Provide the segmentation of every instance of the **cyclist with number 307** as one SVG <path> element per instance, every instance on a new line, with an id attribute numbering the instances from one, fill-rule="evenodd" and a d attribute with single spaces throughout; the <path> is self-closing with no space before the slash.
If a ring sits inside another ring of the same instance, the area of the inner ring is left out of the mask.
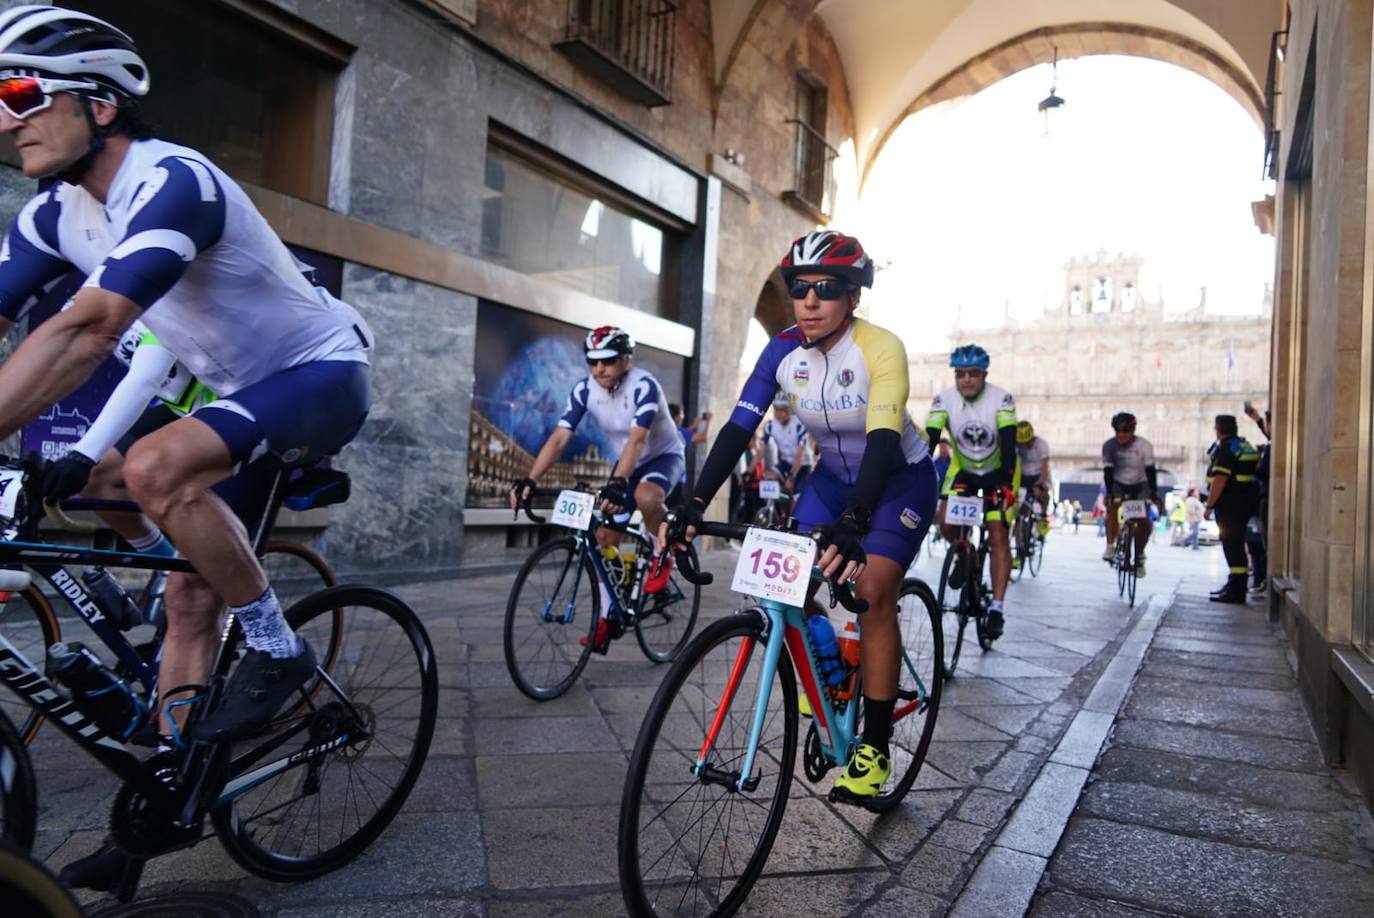
<path id="1" fill-rule="evenodd" d="M 776 395 L 783 393 L 820 448 L 819 459 L 793 513 L 803 530 L 820 530 L 823 551 L 817 563 L 827 576 L 855 584 L 855 592 L 869 607 L 862 617 L 860 656 L 864 676 L 863 737 L 835 785 L 834 798 L 857 803 L 879 795 L 891 771 L 889 742 L 897 696 L 901 635 L 896 609 L 904 573 L 918 550 L 935 511 L 936 479 L 926 444 L 904 410 L 909 391 L 907 356 L 898 337 L 853 316 L 863 287 L 872 287 L 875 267 L 857 239 L 832 231 L 816 231 L 795 240 L 780 264 L 798 323 L 769 341 L 746 383 L 731 418 L 719 434 L 702 469 L 693 498 L 674 512 L 682 532 L 672 534 L 675 540 L 690 539 L 700 526 L 706 507 L 731 470 Z"/>

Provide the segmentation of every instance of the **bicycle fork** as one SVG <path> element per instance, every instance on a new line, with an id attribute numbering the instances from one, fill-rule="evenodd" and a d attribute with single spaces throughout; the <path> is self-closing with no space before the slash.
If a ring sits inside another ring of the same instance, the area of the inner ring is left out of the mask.
<path id="1" fill-rule="evenodd" d="M 753 776 L 753 766 L 766 717 L 768 702 L 784 641 L 781 625 L 775 619 L 768 635 L 748 741 L 743 765 L 738 772 L 730 772 L 708 765 L 707 760 L 741 685 L 757 640 L 751 636 L 745 638 L 734 662 L 714 718 L 705 738 L 693 772 L 705 782 L 720 784 L 734 791 L 751 791 L 757 788 L 761 775 Z"/>

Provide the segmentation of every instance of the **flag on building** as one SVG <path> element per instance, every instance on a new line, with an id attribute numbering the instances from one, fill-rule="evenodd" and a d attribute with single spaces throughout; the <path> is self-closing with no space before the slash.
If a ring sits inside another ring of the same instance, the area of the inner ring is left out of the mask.
<path id="1" fill-rule="evenodd" d="M 1227 371 L 1233 370 L 1235 366 L 1234 345 L 1234 338 L 1228 339 L 1227 362 Z"/>

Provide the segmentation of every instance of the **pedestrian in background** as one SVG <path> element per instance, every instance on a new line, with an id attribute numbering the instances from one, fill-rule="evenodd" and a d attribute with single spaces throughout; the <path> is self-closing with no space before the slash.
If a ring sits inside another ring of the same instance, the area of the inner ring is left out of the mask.
<path id="1" fill-rule="evenodd" d="M 1209 598 L 1216 602 L 1242 604 L 1246 602 L 1248 569 L 1245 542 L 1246 528 L 1259 503 L 1258 471 L 1259 452 L 1246 440 L 1239 436 L 1235 415 L 1216 415 L 1215 428 L 1217 439 L 1210 452 L 1212 456 L 1208 471 L 1208 496 L 1204 516 L 1215 515 L 1228 568 L 1227 582 Z"/>
<path id="2" fill-rule="evenodd" d="M 1261 416 L 1251 403 L 1246 402 L 1244 406 L 1245 412 L 1256 424 L 1266 441 L 1258 446 L 1259 456 L 1257 471 L 1259 499 L 1255 514 L 1246 526 L 1246 545 L 1251 561 L 1251 583 L 1249 591 L 1253 594 L 1262 593 L 1267 585 L 1267 510 L 1270 446 L 1271 416 L 1268 410 Z"/>

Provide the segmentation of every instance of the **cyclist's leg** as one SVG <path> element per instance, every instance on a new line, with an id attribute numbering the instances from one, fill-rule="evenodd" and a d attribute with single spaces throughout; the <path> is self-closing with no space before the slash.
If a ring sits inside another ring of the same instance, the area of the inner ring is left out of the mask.
<path id="1" fill-rule="evenodd" d="M 635 505 L 643 515 L 645 531 L 655 539 L 660 525 L 666 515 L 665 497 L 685 477 L 685 462 L 680 454 L 669 454 L 656 457 L 640 465 L 628 479 L 629 492 Z"/>
<path id="2" fill-rule="evenodd" d="M 1119 486 L 1114 486 L 1107 499 L 1104 518 L 1106 527 L 1106 543 L 1103 557 L 1109 561 L 1112 557 L 1117 538 L 1119 526 L 1119 513 L 1122 500 L 1122 494 Z"/>
<path id="3" fill-rule="evenodd" d="M 175 421 L 178 416 L 164 405 L 159 404 L 146 410 L 131 427 L 99 461 L 92 470 L 90 479 L 82 494 L 86 498 L 111 500 L 133 500 L 124 480 L 124 458 L 137 440 Z M 97 514 L 106 524 L 139 551 L 148 551 L 170 557 L 175 550 L 156 525 L 143 514 L 102 511 Z"/>
<path id="4" fill-rule="evenodd" d="M 939 484 L 939 502 L 936 515 L 941 536 L 948 542 L 952 544 L 962 536 L 963 527 L 950 526 L 945 523 L 945 514 L 948 497 L 956 493 L 962 493 L 964 486 L 960 471 L 957 454 L 951 453 L 950 465 L 943 480 Z"/>

